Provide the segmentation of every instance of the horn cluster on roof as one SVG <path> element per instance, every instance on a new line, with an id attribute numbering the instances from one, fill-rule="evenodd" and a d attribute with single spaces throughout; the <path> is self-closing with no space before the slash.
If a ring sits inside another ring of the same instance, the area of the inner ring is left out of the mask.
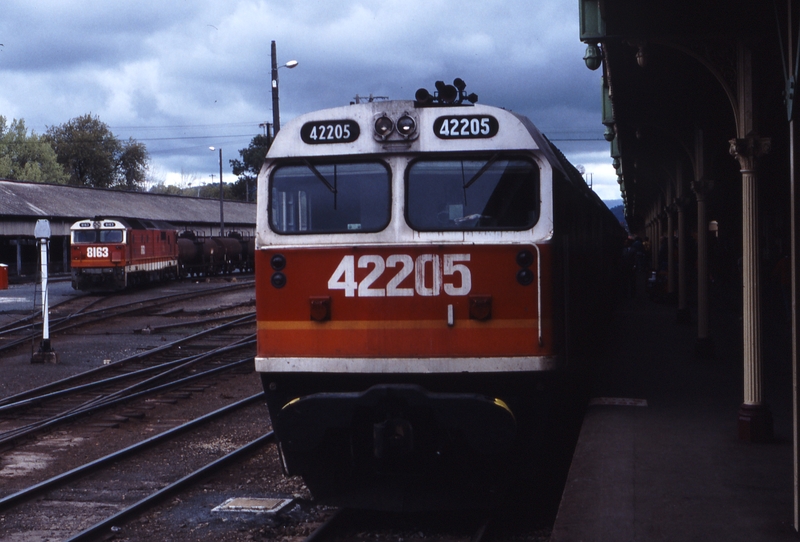
<path id="1" fill-rule="evenodd" d="M 426 106 L 461 105 L 465 99 L 472 104 L 477 102 L 478 96 L 474 93 L 467 95 L 465 91 L 466 84 L 461 78 L 456 78 L 451 85 L 446 84 L 442 81 L 435 81 L 436 92 L 432 95 L 426 88 L 421 88 L 415 92 L 416 106 Z"/>

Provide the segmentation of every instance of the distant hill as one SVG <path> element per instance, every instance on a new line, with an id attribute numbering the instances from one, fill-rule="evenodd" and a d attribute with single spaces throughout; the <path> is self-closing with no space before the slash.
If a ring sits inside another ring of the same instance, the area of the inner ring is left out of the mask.
<path id="1" fill-rule="evenodd" d="M 608 207 L 620 223 L 624 225 L 627 230 L 627 225 L 624 214 L 624 207 L 623 202 L 620 198 L 620 200 L 608 200 L 604 202 Z"/>

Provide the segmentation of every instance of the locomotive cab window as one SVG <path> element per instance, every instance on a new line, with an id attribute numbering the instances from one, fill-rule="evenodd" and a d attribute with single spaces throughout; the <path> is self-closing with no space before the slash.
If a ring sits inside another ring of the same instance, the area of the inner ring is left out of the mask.
<path id="1" fill-rule="evenodd" d="M 90 243 L 98 241 L 98 232 L 95 230 L 81 230 L 73 232 L 73 236 L 72 243 Z"/>
<path id="2" fill-rule="evenodd" d="M 123 242 L 123 230 L 79 230 L 73 232 L 73 236 L 72 243 L 119 243 Z"/>
<path id="3" fill-rule="evenodd" d="M 107 243 L 121 243 L 123 240 L 123 230 L 101 230 L 100 235 L 100 241 Z"/>
<path id="4" fill-rule="evenodd" d="M 275 232 L 282 234 L 325 233 L 351 233 L 380 231 L 389 223 L 391 206 L 390 174 L 388 168 L 381 162 L 345 163 L 312 163 L 308 161 L 301 165 L 289 165 L 276 168 L 271 178 L 270 197 L 270 225 Z"/>
<path id="5" fill-rule="evenodd" d="M 454 159 L 418 160 L 408 168 L 406 183 L 406 218 L 412 228 L 422 231 L 456 230 L 461 231 L 486 230 L 524 230 L 535 226 L 539 216 L 539 167 L 527 158 L 493 155 L 480 159 Z"/>

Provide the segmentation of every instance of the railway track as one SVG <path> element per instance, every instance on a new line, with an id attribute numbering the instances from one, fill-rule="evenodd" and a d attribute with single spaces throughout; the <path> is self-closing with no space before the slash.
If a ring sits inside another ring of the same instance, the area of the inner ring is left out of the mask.
<path id="1" fill-rule="evenodd" d="M 158 347 L 68 378 L 0 400 L 0 446 L 9 445 L 60 425 L 139 398 L 165 393 L 203 379 L 216 378 L 220 373 L 240 369 L 251 372 L 255 341 L 254 333 L 237 334 L 228 337 L 224 345 L 214 339 L 221 333 L 254 324 L 254 314 L 250 313 L 237 319 L 171 342 Z"/>
<path id="2" fill-rule="evenodd" d="M 91 540 L 112 532 L 112 528 L 149 509 L 167 498 L 227 466 L 261 449 L 272 441 L 272 433 L 260 434 L 248 420 L 265 416 L 261 402 L 262 394 L 258 393 L 107 455 L 96 459 L 0 498 L 0 538 L 9 539 L 26 534 L 33 537 L 79 540 Z M 218 441 L 221 433 L 231 435 L 222 446 L 208 446 L 210 442 Z M 31 506 L 39 510 L 40 514 L 30 514 Z M 62 518 L 57 524 L 52 523 L 54 518 Z"/>
<path id="3" fill-rule="evenodd" d="M 338 542 L 362 538 L 364 533 L 369 533 L 369 537 L 381 540 L 399 540 L 416 539 L 467 542 L 488 542 L 492 540 L 493 528 L 497 518 L 496 514 L 487 511 L 468 514 L 462 513 L 424 514 L 405 515 L 379 513 L 353 510 L 342 508 L 334 511 L 307 536 L 302 542 Z"/>
<path id="4" fill-rule="evenodd" d="M 133 296 L 129 293 L 125 295 L 85 295 L 52 307 L 50 313 L 50 333 L 51 337 L 114 318 L 154 312 L 167 306 L 204 297 L 225 295 L 238 290 L 252 289 L 255 281 L 247 280 L 228 284 L 194 288 L 188 291 L 164 295 L 157 294 L 158 290 L 139 292 Z M 0 327 L 0 354 L 41 339 L 41 313 L 37 312 Z M 229 307 L 220 304 L 220 309 Z M 154 292 L 158 295 L 146 295 Z M 119 302 L 111 304 L 114 300 Z M 145 297 L 139 297 L 144 293 Z"/>
<path id="5" fill-rule="evenodd" d="M 277 453 L 269 449 L 269 419 L 259 393 L 247 397 L 248 404 L 203 422 L 197 411 L 205 414 L 239 399 L 243 390 L 255 391 L 260 385 L 252 372 L 252 356 L 244 353 L 252 347 L 251 314 L 237 313 L 238 322 L 216 314 L 213 307 L 187 310 L 179 301 L 176 306 L 160 305 L 152 324 L 141 326 L 149 317 L 124 318 L 126 313 L 85 324 L 95 330 L 81 339 L 90 345 L 103 341 L 104 328 L 122 329 L 131 336 L 151 335 L 154 340 L 183 333 L 188 326 L 228 326 L 227 332 L 208 330 L 175 339 L 95 368 L 91 371 L 0 399 L 0 513 L 0 540 L 104 540 L 110 537 L 131 540 L 173 539 L 177 541 L 213 538 L 218 542 L 246 539 L 304 539 L 331 513 L 330 509 L 309 500 L 300 480 L 282 477 Z M 414 520 L 401 523 L 383 516 L 359 516 L 346 512 L 327 529 L 308 540 L 416 539 L 421 535 L 425 540 L 488 540 L 477 518 L 438 526 Z M 300 497 L 276 516 L 214 513 L 210 510 L 230 497 L 242 495 Z M 43 459 L 50 462 L 45 468 L 25 470 L 26 465 Z M 102 300 L 89 305 L 84 300 L 85 312 L 101 309 Z M 244 448 L 239 454 L 223 459 L 233 449 Z M 12 468 L 22 463 L 22 470 L 15 474 Z M 188 419 L 192 429 L 182 429 Z"/>

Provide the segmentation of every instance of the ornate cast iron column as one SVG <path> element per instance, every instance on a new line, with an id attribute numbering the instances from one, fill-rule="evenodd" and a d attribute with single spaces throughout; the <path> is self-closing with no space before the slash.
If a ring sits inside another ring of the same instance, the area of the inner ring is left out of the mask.
<path id="1" fill-rule="evenodd" d="M 770 138 L 759 138 L 751 132 L 746 138 L 730 140 L 730 153 L 739 161 L 742 178 L 742 191 L 743 255 L 742 262 L 743 284 L 744 400 L 739 410 L 738 423 L 739 439 L 752 442 L 770 441 L 773 435 L 772 416 L 762 397 L 762 369 L 759 268 L 758 199 L 757 185 L 756 160 L 770 151 Z"/>
<path id="2" fill-rule="evenodd" d="M 692 188 L 697 198 L 697 303 L 698 333 L 696 352 L 699 357 L 705 359 L 713 357 L 714 349 L 712 339 L 710 335 L 709 316 L 708 281 L 708 263 L 707 234 L 708 228 L 706 214 L 706 204 L 705 199 L 707 195 L 713 188 L 713 180 L 701 179 L 692 182 Z"/>
<path id="3" fill-rule="evenodd" d="M 682 172 L 679 166 L 676 178 L 676 182 L 677 188 L 676 192 L 677 198 L 676 202 L 677 212 L 678 248 L 678 307 L 676 317 L 677 322 L 681 324 L 689 324 L 691 321 L 688 305 L 687 248 L 685 210 L 688 203 L 688 198 L 683 195 L 683 181 Z"/>
<path id="4" fill-rule="evenodd" d="M 668 299 L 673 303 L 675 299 L 675 286 L 676 280 L 675 271 L 676 265 L 674 254 L 674 241 L 675 237 L 674 232 L 674 217 L 677 206 L 676 202 L 673 201 L 667 208 L 666 212 L 667 216 L 667 227 L 668 255 L 667 276 L 668 278 L 667 291 Z"/>

